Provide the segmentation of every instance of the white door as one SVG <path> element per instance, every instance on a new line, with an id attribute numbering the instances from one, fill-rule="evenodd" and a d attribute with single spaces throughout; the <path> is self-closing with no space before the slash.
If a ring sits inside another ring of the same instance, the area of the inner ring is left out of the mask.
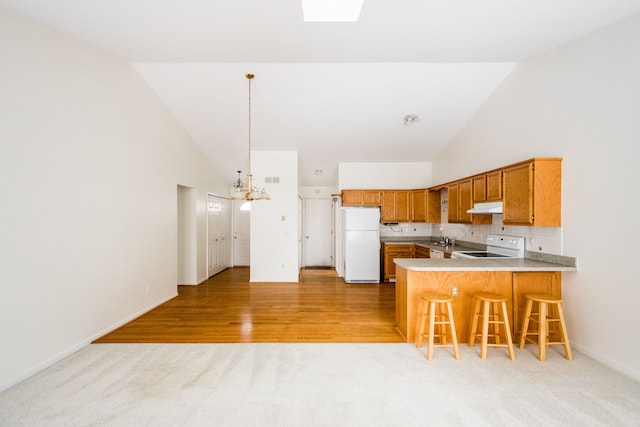
<path id="1" fill-rule="evenodd" d="M 230 253 L 230 216 L 229 201 L 223 198 L 212 195 L 207 195 L 207 228 L 208 268 L 207 266 L 208 278 L 230 266 L 229 251 Z"/>
<path id="2" fill-rule="evenodd" d="M 334 229 L 333 224 L 334 215 L 333 210 L 334 205 L 332 199 L 328 198 L 306 198 L 304 204 L 304 241 L 305 266 L 333 266 Z"/>
<path id="3" fill-rule="evenodd" d="M 242 200 L 233 200 L 233 266 L 250 266 L 250 211 L 239 209 L 246 202 Z"/>

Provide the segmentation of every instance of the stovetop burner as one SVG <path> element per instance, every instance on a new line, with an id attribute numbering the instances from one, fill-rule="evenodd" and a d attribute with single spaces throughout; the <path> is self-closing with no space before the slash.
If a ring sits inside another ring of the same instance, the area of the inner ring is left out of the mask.
<path id="1" fill-rule="evenodd" d="M 486 240 L 487 246 L 487 251 L 456 251 L 451 254 L 452 258 L 524 258 L 524 246 L 525 238 L 520 236 L 492 235 L 488 235 Z"/>
<path id="2" fill-rule="evenodd" d="M 478 258 L 509 258 L 509 256 L 495 253 L 479 251 L 475 252 L 469 251 L 463 252 L 463 253 L 471 257 Z"/>

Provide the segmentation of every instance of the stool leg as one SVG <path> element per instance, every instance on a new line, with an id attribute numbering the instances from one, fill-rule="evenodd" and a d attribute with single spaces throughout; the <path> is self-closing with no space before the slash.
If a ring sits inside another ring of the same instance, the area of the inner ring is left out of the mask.
<path id="1" fill-rule="evenodd" d="M 548 311 L 547 303 L 541 302 L 539 304 L 539 325 L 538 348 L 538 357 L 540 361 L 544 362 L 546 359 L 546 347 L 547 343 L 548 323 L 547 319 Z"/>
<path id="2" fill-rule="evenodd" d="M 489 301 L 484 301 L 483 304 L 482 336 L 481 353 L 480 355 L 481 359 L 486 359 L 487 353 L 488 336 L 489 316 L 490 305 L 491 305 Z"/>
<path id="3" fill-rule="evenodd" d="M 514 361 L 515 357 L 511 335 L 511 330 L 508 318 L 506 302 L 502 302 L 502 314 L 504 323 L 505 333 L 508 345 L 509 358 Z"/>
<path id="4" fill-rule="evenodd" d="M 440 325 L 440 343 L 442 344 L 446 344 L 447 342 L 446 324 L 442 323 Z M 439 321 L 444 321 L 444 317 L 443 313 L 445 313 L 445 305 L 448 303 L 439 303 L 438 306 L 439 318 L 438 316 Z"/>
<path id="5" fill-rule="evenodd" d="M 431 361 L 433 356 L 434 340 L 435 313 L 436 303 L 432 301 L 433 302 L 429 302 L 429 337 L 428 342 L 427 359 Z"/>
<path id="6" fill-rule="evenodd" d="M 493 320 L 494 322 L 498 321 L 499 314 L 497 313 L 500 313 L 500 303 L 496 302 L 492 304 L 493 310 Z M 495 341 L 496 344 L 500 344 L 500 340 L 499 323 L 493 323 L 494 327 L 494 331 Z"/>
<path id="7" fill-rule="evenodd" d="M 470 332 L 469 342 L 468 346 L 469 345 L 471 348 L 474 344 L 476 336 L 477 326 L 480 311 L 480 307 L 481 301 L 477 299 L 476 300 L 473 317 L 472 318 L 472 324 Z"/>
<path id="8" fill-rule="evenodd" d="M 415 336 L 416 343 L 416 347 L 419 348 L 422 346 L 423 341 L 424 331 L 427 314 L 427 303 L 426 301 L 421 304 L 420 315 L 418 321 L 418 325 L 416 329 L 416 338 Z"/>
<path id="9" fill-rule="evenodd" d="M 572 361 L 572 355 L 568 337 L 565 321 L 563 314 L 562 305 L 560 302 L 557 306 L 558 315 L 560 322 L 562 339 L 565 352 L 565 356 L 568 360 Z"/>
<path id="10" fill-rule="evenodd" d="M 525 311 L 524 316 L 519 345 L 519 349 L 523 349 L 525 345 L 525 342 L 529 325 L 529 319 L 531 314 L 533 302 L 532 300 L 527 300 L 527 303 Z"/>
<path id="11" fill-rule="evenodd" d="M 456 360 L 459 360 L 459 353 L 457 337 L 455 326 L 452 309 L 452 306 L 450 302 L 446 303 L 448 312 L 450 329 L 451 331 L 451 336 L 454 352 L 454 356 Z"/>

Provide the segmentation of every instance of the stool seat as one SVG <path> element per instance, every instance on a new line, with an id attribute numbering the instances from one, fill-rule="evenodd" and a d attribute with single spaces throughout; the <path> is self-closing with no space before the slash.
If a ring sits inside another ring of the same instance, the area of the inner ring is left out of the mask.
<path id="1" fill-rule="evenodd" d="M 421 299 L 424 301 L 432 301 L 440 303 L 452 302 L 453 301 L 453 297 L 449 295 L 437 293 L 429 292 L 421 294 Z"/>
<path id="2" fill-rule="evenodd" d="M 558 296 L 545 294 L 525 294 L 527 300 L 521 333 L 519 348 L 523 349 L 526 341 L 537 344 L 538 348 L 538 359 L 543 363 L 546 359 L 546 347 L 553 345 L 563 345 L 566 359 L 572 360 L 572 355 L 562 308 L 562 298 Z M 558 323 L 560 326 L 560 341 L 551 341 L 549 336 L 550 330 L 550 323 Z M 529 322 L 536 322 L 538 326 L 536 331 L 529 331 Z M 556 316 L 552 316 L 549 309 L 555 306 Z M 533 312 L 533 307 L 534 303 L 538 303 L 538 312 Z M 528 337 L 530 336 L 537 336 L 537 340 Z"/>
<path id="3" fill-rule="evenodd" d="M 474 297 L 483 301 L 496 302 L 506 302 L 507 300 L 508 299 L 504 296 L 499 294 L 493 293 L 483 292 L 479 292 L 474 294 Z"/>
<path id="4" fill-rule="evenodd" d="M 434 347 L 453 347 L 454 359 L 459 360 L 459 354 L 457 338 L 452 308 L 451 304 L 453 300 L 452 296 L 438 293 L 428 292 L 421 295 L 420 298 L 422 305 L 416 329 L 416 347 L 421 348 L 424 337 L 428 337 L 427 356 L 427 360 L 432 360 Z M 451 343 L 447 343 L 446 325 L 449 325 L 450 331 Z M 425 327 L 428 318 L 429 328 L 428 334 L 425 334 Z M 435 326 L 439 324 L 439 334 L 435 334 Z M 434 339 L 437 336 L 440 340 L 440 344 L 435 344 Z"/>
<path id="5" fill-rule="evenodd" d="M 506 303 L 508 299 L 504 296 L 499 294 L 484 292 L 478 292 L 473 295 L 476 301 L 473 316 L 469 342 L 469 346 L 473 347 L 476 337 L 481 338 L 481 348 L 480 355 L 481 359 L 486 359 L 488 347 L 507 347 L 510 360 L 515 359 Z M 504 344 L 500 342 L 500 327 L 501 323 L 504 327 L 504 338 L 508 341 Z M 477 332 L 478 320 L 482 314 L 482 331 L 479 335 Z M 494 342 L 489 344 L 488 340 L 489 336 L 494 337 Z M 489 333 L 489 325 L 493 325 L 493 334 Z"/>

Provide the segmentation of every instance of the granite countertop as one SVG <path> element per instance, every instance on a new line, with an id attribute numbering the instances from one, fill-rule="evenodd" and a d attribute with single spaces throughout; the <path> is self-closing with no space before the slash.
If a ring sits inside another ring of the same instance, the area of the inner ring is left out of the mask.
<path id="1" fill-rule="evenodd" d="M 577 267 L 525 258 L 515 259 L 440 259 L 418 258 L 402 258 L 398 259 L 394 259 L 394 263 L 399 266 L 411 271 L 539 271 L 543 272 L 564 271 L 577 271 Z"/>

